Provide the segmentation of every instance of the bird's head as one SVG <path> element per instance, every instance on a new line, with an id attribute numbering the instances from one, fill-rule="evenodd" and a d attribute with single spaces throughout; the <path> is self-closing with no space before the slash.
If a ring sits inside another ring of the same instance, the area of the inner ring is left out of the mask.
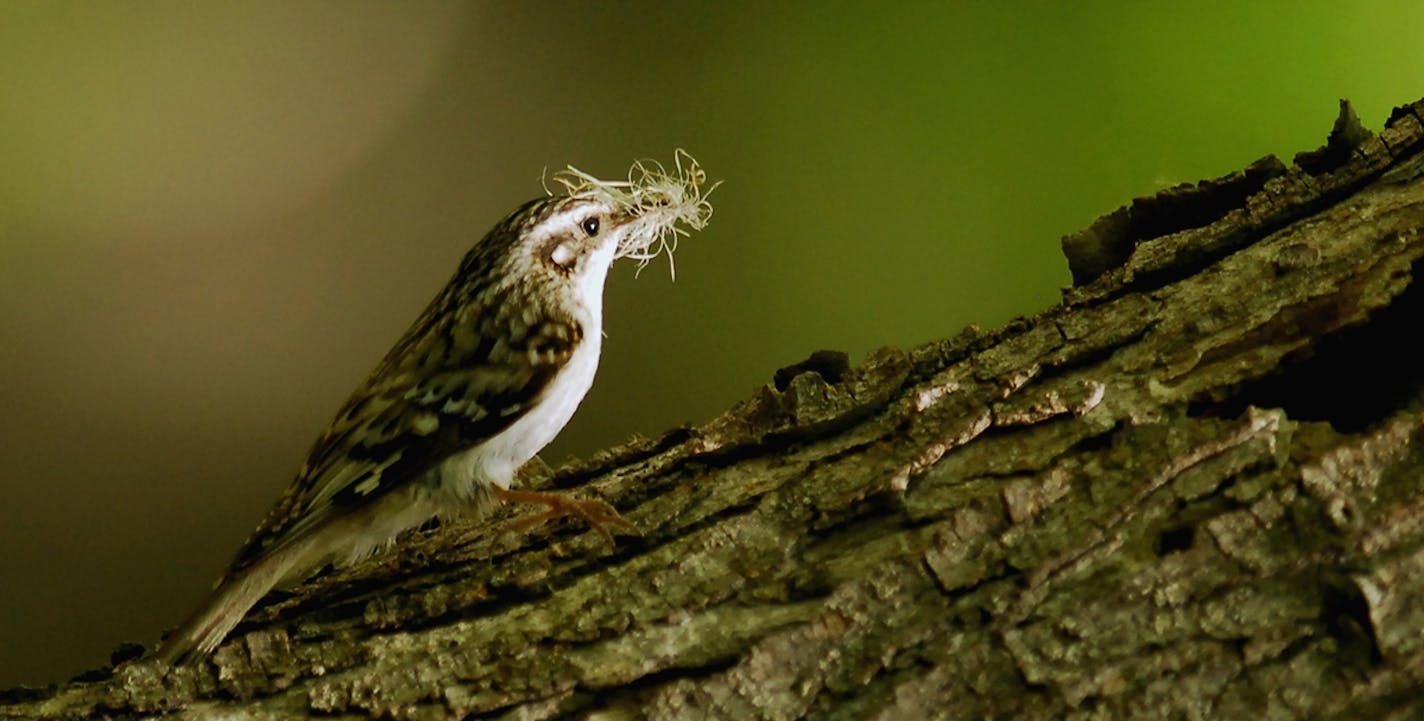
<path id="1" fill-rule="evenodd" d="M 553 178 L 566 192 L 529 201 L 505 218 L 467 258 L 466 263 L 499 263 L 505 266 L 502 277 L 537 283 L 550 291 L 570 293 L 572 298 L 595 310 L 600 307 L 603 285 L 613 260 L 625 256 L 644 264 L 666 251 L 670 262 L 678 236 L 704 227 L 713 210 L 706 198 L 716 186 L 706 187 L 705 173 L 688 155 L 679 149 L 672 172 L 657 163 L 642 160 L 634 165 L 627 181 L 604 181 L 571 167 Z"/>

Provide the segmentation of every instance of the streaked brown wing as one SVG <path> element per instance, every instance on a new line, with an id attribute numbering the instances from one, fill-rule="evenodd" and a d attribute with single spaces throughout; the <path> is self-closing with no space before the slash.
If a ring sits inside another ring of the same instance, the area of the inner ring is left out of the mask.
<path id="1" fill-rule="evenodd" d="M 527 328 L 527 332 L 474 344 L 468 353 L 451 353 L 450 332 L 435 324 L 417 324 L 342 408 L 314 446 L 294 483 L 238 554 L 228 574 L 251 564 L 271 547 L 343 513 L 362 506 L 420 478 L 450 455 L 482 443 L 510 426 L 533 405 L 566 362 L 583 335 L 577 323 L 565 320 L 543 320 Z M 424 335 L 416 340 L 408 336 L 418 331 Z"/>

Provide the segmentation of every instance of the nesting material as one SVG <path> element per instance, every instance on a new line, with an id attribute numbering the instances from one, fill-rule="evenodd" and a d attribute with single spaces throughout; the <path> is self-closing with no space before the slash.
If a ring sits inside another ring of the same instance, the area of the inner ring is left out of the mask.
<path id="1" fill-rule="evenodd" d="M 639 160 L 632 165 L 626 181 L 603 180 L 571 166 L 555 175 L 553 179 L 565 188 L 570 196 L 595 197 L 631 210 L 635 217 L 618 249 L 617 256 L 631 258 L 639 262 L 639 269 L 664 252 L 668 254 L 670 271 L 675 272 L 672 259 L 679 237 L 704 228 L 714 210 L 707 199 L 720 182 L 708 186 L 705 172 L 685 150 L 677 149 L 674 156 L 674 167 L 670 170 L 654 160 Z"/>

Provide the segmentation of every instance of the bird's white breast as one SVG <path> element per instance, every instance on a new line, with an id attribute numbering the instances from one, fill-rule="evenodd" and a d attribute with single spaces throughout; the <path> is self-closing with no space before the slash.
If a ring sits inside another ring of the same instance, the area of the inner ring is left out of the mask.
<path id="1" fill-rule="evenodd" d="M 507 489 L 519 467 L 529 461 L 564 428 L 591 387 L 601 355 L 603 290 L 609 268 L 617 250 L 619 235 L 610 235 L 588 257 L 573 282 L 567 309 L 574 315 L 583 332 L 569 359 L 532 407 L 502 432 L 475 447 L 447 458 L 439 467 L 439 484 L 442 490 L 462 500 L 469 500 L 481 493 L 481 488 L 493 485 Z"/>
<path id="2" fill-rule="evenodd" d="M 481 444 L 446 459 L 439 468 L 441 489 L 462 499 L 473 498 L 479 491 L 479 486 L 495 485 L 507 489 L 517 469 L 531 459 L 559 433 L 568 422 L 591 387 L 596 372 L 601 350 L 601 323 L 585 324 L 585 333 L 565 365 L 554 377 L 539 399 L 530 409 L 507 428 Z"/>

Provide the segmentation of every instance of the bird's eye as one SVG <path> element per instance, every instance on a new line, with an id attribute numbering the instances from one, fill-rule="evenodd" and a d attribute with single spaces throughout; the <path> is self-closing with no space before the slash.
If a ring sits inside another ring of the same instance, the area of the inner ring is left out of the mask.
<path id="1" fill-rule="evenodd" d="M 582 221 L 581 226 L 585 233 L 590 237 L 596 236 L 600 228 L 600 224 L 597 217 L 589 217 Z"/>

